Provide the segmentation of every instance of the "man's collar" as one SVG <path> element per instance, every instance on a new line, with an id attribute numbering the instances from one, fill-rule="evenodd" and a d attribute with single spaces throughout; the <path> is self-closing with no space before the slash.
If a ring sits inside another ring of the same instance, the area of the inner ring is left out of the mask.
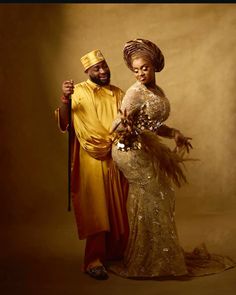
<path id="1" fill-rule="evenodd" d="M 108 94 L 113 96 L 114 95 L 110 85 L 102 86 L 95 83 L 89 79 L 86 81 L 93 90 L 93 91 L 97 91 L 101 89 L 105 91 Z"/>
<path id="2" fill-rule="evenodd" d="M 89 79 L 86 81 L 93 90 L 101 88 L 99 87 L 101 86 L 95 83 Z"/>

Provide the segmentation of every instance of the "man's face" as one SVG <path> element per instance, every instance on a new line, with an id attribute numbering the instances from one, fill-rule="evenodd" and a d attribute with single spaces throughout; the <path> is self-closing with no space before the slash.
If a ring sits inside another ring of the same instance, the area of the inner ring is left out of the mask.
<path id="1" fill-rule="evenodd" d="M 110 70 L 105 60 L 104 60 L 90 67 L 86 72 L 89 76 L 91 81 L 92 81 L 97 84 L 102 86 L 109 85 L 110 81 Z"/>

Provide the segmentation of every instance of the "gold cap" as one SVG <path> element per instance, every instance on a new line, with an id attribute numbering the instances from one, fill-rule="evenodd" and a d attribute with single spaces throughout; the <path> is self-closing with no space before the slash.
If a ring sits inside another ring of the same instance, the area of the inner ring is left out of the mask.
<path id="1" fill-rule="evenodd" d="M 104 60 L 106 60 L 105 59 L 102 54 L 100 50 L 93 50 L 85 55 L 80 59 L 82 64 L 83 64 L 85 71 L 90 67 Z"/>

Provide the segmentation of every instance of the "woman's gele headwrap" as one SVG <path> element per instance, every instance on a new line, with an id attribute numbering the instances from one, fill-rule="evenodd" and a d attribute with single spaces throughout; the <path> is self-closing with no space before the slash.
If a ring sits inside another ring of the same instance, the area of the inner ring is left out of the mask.
<path id="1" fill-rule="evenodd" d="M 123 50 L 123 57 L 129 69 L 132 70 L 132 57 L 139 55 L 140 56 L 144 55 L 148 56 L 153 64 L 154 68 L 156 72 L 160 72 L 164 67 L 164 57 L 161 51 L 157 45 L 150 41 L 145 39 L 138 38 L 138 39 L 131 40 L 127 42 L 126 43 Z"/>

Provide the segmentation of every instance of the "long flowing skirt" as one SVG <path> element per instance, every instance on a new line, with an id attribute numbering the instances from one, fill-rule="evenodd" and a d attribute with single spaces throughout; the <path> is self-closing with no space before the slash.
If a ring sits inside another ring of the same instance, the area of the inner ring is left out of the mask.
<path id="1" fill-rule="evenodd" d="M 123 277 L 136 278 L 146 278 L 176 276 L 196 276 L 209 274 L 218 272 L 235 266 L 235 263 L 229 257 L 213 254 L 209 254 L 204 244 L 196 248 L 192 253 L 187 253 L 181 248 L 175 223 L 175 193 L 170 181 L 166 175 L 162 172 L 157 173 L 149 154 L 141 150 L 120 151 L 114 144 L 112 151 L 112 157 L 129 182 L 129 192 L 127 204 L 127 209 L 130 229 L 128 242 L 123 261 L 117 262 L 110 266 L 110 270 Z"/>

